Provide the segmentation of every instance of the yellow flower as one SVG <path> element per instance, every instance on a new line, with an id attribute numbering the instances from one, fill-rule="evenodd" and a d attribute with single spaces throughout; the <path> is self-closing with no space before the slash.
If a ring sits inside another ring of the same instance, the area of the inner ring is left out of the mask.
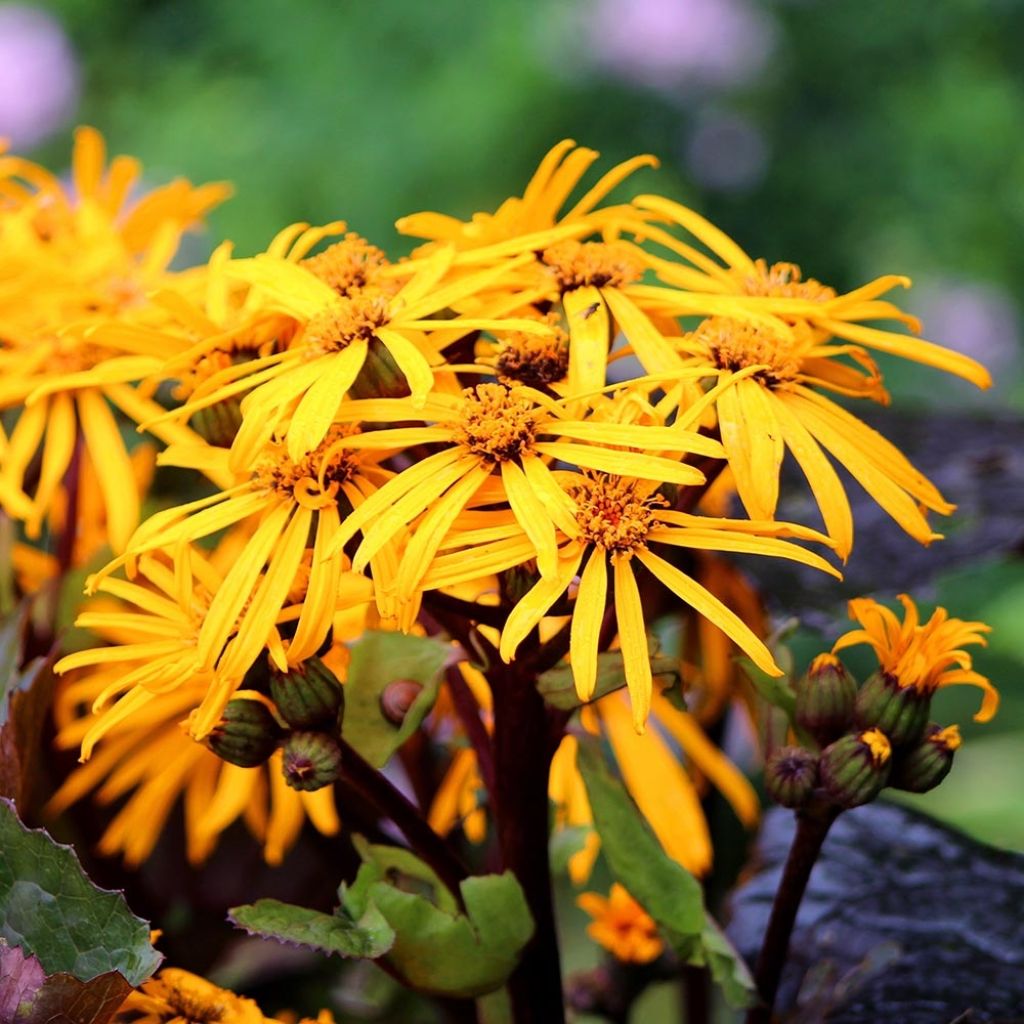
<path id="1" fill-rule="evenodd" d="M 357 507 L 391 474 L 379 467 L 373 454 L 354 454 L 338 444 L 348 428 L 336 425 L 317 449 L 294 463 L 281 443 L 270 441 L 237 485 L 204 499 L 155 514 L 130 539 L 127 556 L 105 568 L 95 579 L 98 585 L 122 561 L 131 569 L 137 555 L 157 550 L 167 551 L 177 563 L 192 542 L 238 523 L 257 521 L 224 574 L 211 590 L 194 643 L 195 670 L 212 674 L 210 690 L 192 724 L 194 736 L 202 739 L 215 724 L 232 692 L 266 646 L 279 668 L 303 662 L 319 649 L 330 629 L 334 614 L 341 608 L 364 603 L 372 597 L 369 581 L 347 570 L 347 557 L 335 541 L 342 523 L 338 501 Z M 160 463 L 180 466 L 213 465 L 228 471 L 228 451 L 203 445 L 168 449 Z M 376 564 L 384 574 L 393 566 L 394 550 L 383 549 Z M 275 628 L 283 621 L 296 623 L 286 644 Z M 297 582 L 301 582 L 301 594 L 294 595 Z"/>
<path id="2" fill-rule="evenodd" d="M 825 526 L 843 560 L 849 555 L 853 541 L 853 520 L 846 492 L 825 452 L 829 452 L 910 535 L 924 544 L 936 538 L 920 506 L 948 515 L 954 508 L 893 444 L 817 389 L 821 388 L 853 397 L 884 397 L 880 376 L 872 361 L 857 346 L 820 344 L 808 324 L 796 322 L 787 338 L 766 325 L 725 317 L 711 317 L 681 339 L 678 346 L 690 366 L 702 365 L 717 376 L 717 385 L 705 398 L 713 401 L 721 437 L 739 496 L 753 519 L 773 519 L 778 499 L 780 470 L 785 452 L 791 452 L 804 474 L 821 511 Z M 862 369 L 833 360 L 837 356 L 850 356 Z M 690 379 L 680 378 L 679 395 Z"/>
<path id="3" fill-rule="evenodd" d="M 618 959 L 627 962 L 640 964 L 649 962 L 661 955 L 664 945 L 658 933 L 657 925 L 622 885 L 614 882 L 607 898 L 595 892 L 582 893 L 577 899 L 577 905 L 594 919 L 587 927 L 588 936 Z"/>
<path id="4" fill-rule="evenodd" d="M 768 674 L 782 674 L 766 646 L 736 614 L 692 578 L 651 549 L 651 543 L 704 551 L 741 552 L 791 559 L 838 576 L 838 572 L 822 558 L 780 538 L 790 537 L 819 542 L 828 542 L 820 533 L 791 523 L 718 519 L 673 511 L 657 493 L 657 485 L 613 474 L 562 474 L 560 482 L 575 507 L 576 539 L 561 548 L 557 573 L 539 581 L 512 610 L 502 631 L 500 650 L 503 660 L 512 661 L 518 646 L 580 575 L 571 624 L 571 661 L 578 694 L 583 701 L 590 700 L 596 686 L 598 642 L 608 601 L 608 575 L 610 566 L 613 586 L 612 601 L 637 731 L 642 731 L 651 705 L 652 681 L 643 609 L 634 570 L 638 562 L 675 595 L 713 623 Z"/>
<path id="5" fill-rule="evenodd" d="M 130 994 L 115 1016 L 115 1021 L 129 1024 L 205 1024 L 210 1021 L 219 1024 L 266 1024 L 267 1019 L 254 1001 L 217 986 L 203 978 L 179 968 L 165 968 Z"/>
<path id="6" fill-rule="evenodd" d="M 688 265 L 652 258 L 652 262 L 662 279 L 691 293 L 728 297 L 734 309 L 770 313 L 794 324 L 803 323 L 813 329 L 816 345 L 823 345 L 833 336 L 854 344 L 935 367 L 959 376 L 983 388 L 991 385 L 989 372 L 972 358 L 923 340 L 865 325 L 863 321 L 898 320 L 918 331 L 919 323 L 890 302 L 878 298 L 897 286 L 909 287 L 909 278 L 886 275 L 843 295 L 813 279 L 803 279 L 800 269 L 791 263 L 768 264 L 763 260 L 752 260 L 739 245 L 697 213 L 663 197 L 648 195 L 635 198 L 635 206 L 651 215 L 678 225 L 713 253 L 712 258 L 654 225 L 646 224 L 635 233 L 664 246 Z M 692 296 L 683 293 L 677 301 L 684 305 L 678 312 L 692 313 Z M 659 298 L 670 306 L 669 296 L 659 291 Z"/>
<path id="7" fill-rule="evenodd" d="M 341 400 L 356 381 L 374 345 L 381 347 L 401 372 L 414 399 L 422 400 L 434 384 L 434 367 L 444 363 L 439 350 L 430 340 L 431 332 L 444 329 L 447 341 L 452 336 L 497 327 L 547 333 L 549 328 L 536 321 L 465 317 L 444 318 L 444 311 L 507 273 L 505 265 L 443 283 L 454 253 L 442 250 L 416 269 L 396 292 L 370 287 L 341 295 L 309 267 L 269 254 L 229 264 L 224 271 L 236 279 L 252 285 L 266 311 L 285 314 L 295 321 L 299 329 L 288 349 L 253 363 L 253 377 L 243 377 L 207 394 L 207 401 L 238 392 L 240 387 L 258 385 L 242 402 L 243 423 L 232 447 L 234 466 L 244 466 L 286 417 L 290 417 L 286 432 L 289 455 L 296 461 L 318 446 L 326 435 Z M 395 273 L 407 273 L 403 265 L 397 266 Z"/>
<path id="8" fill-rule="evenodd" d="M 974 685 L 983 691 L 982 706 L 974 717 L 979 722 L 989 721 L 998 709 L 999 695 L 988 679 L 973 670 L 971 655 L 962 648 L 967 645 L 986 645 L 985 635 L 992 628 L 981 622 L 951 618 L 945 608 L 938 607 L 927 622 L 921 624 L 916 604 L 908 595 L 902 594 L 899 598 L 905 611 L 902 624 L 894 612 L 870 598 L 856 598 L 849 602 L 849 616 L 859 622 L 861 628 L 852 630 L 838 639 L 833 648 L 833 653 L 861 643 L 869 644 L 875 651 L 881 670 L 903 687 L 915 689 L 919 694 L 930 695 L 940 688 L 952 685 Z"/>
<path id="9" fill-rule="evenodd" d="M 422 405 L 410 399 L 356 400 L 341 405 L 338 418 L 390 422 L 420 419 L 436 425 L 392 428 L 348 434 L 338 444 L 356 450 L 397 451 L 428 442 L 443 447 L 388 481 L 343 523 L 336 545 L 345 543 L 358 529 L 365 532 L 352 564 L 357 571 L 400 530 L 425 512 L 405 549 L 396 579 L 377 584 L 391 587 L 408 602 L 430 569 L 433 557 L 464 509 L 475 500 L 484 504 L 507 503 L 515 520 L 530 540 L 542 575 L 551 576 L 558 568 L 557 530 L 578 536 L 572 501 L 553 479 L 547 460 L 683 485 L 701 483 L 705 476 L 692 465 L 651 452 L 696 453 L 714 457 L 722 452 L 717 441 L 676 428 L 581 419 L 536 390 L 484 382 L 457 395 L 433 394 Z"/>
<path id="10" fill-rule="evenodd" d="M 74 199 L 57 179 L 35 165 L 14 156 L 0 156 L 0 193 L 15 198 L 0 209 L 0 338 L 0 409 L 23 407 L 8 442 L 0 452 L 0 500 L 8 514 L 25 521 L 29 537 L 36 537 L 81 444 L 92 460 L 105 507 L 110 544 L 119 551 L 139 519 L 139 504 L 133 488 L 130 458 L 111 405 L 136 423 L 158 416 L 162 408 L 129 386 L 161 363 L 160 348 L 94 340 L 92 330 L 110 318 L 144 319 L 151 314 L 145 296 L 173 276 L 167 269 L 184 231 L 230 192 L 224 185 L 194 187 L 183 181 L 172 182 L 129 207 L 126 199 L 139 173 L 136 160 L 118 156 L 105 173 L 102 137 L 92 129 L 80 129 L 76 137 L 72 171 Z M 192 431 L 172 423 L 154 431 L 164 441 L 194 441 Z M 38 478 L 31 483 L 30 467 L 41 452 Z"/>
<path id="11" fill-rule="evenodd" d="M 554 146 L 545 156 L 521 196 L 509 197 L 494 213 L 478 212 L 467 223 L 441 213 L 423 212 L 401 217 L 395 225 L 402 234 L 430 240 L 435 245 L 453 246 L 460 251 L 475 251 L 474 256 L 496 258 L 508 254 L 540 249 L 564 239 L 590 234 L 598 225 L 619 215 L 619 207 L 595 209 L 615 187 L 642 166 L 658 167 L 658 160 L 649 154 L 634 157 L 613 167 L 567 211 L 562 212 L 568 198 L 599 154 L 566 138 Z M 418 251 L 428 251 L 433 247 L 425 246 Z"/>

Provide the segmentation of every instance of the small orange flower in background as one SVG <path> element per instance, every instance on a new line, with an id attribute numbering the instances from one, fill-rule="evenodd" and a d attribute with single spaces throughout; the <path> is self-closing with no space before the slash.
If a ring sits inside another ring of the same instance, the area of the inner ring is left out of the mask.
<path id="1" fill-rule="evenodd" d="M 577 904 L 594 919 L 586 928 L 590 937 L 619 960 L 634 963 L 647 963 L 660 956 L 664 948 L 664 944 L 658 933 L 656 923 L 622 885 L 614 883 L 607 898 L 595 892 L 584 893 L 577 898 Z"/>

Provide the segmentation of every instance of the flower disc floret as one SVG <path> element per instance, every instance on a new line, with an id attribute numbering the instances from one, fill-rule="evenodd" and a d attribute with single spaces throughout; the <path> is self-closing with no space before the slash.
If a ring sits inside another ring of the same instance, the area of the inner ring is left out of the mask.
<path id="1" fill-rule="evenodd" d="M 655 524 L 655 509 L 667 506 L 666 500 L 657 493 L 644 495 L 641 483 L 618 477 L 586 475 L 569 492 L 577 507 L 576 521 L 584 538 L 603 550 L 614 552 L 632 552 L 646 549 L 648 535 Z"/>
<path id="2" fill-rule="evenodd" d="M 284 497 L 297 497 L 297 491 L 306 491 L 313 485 L 330 497 L 334 497 L 341 485 L 352 479 L 358 471 L 359 465 L 357 452 L 339 445 L 339 440 L 360 432 L 354 424 L 334 424 L 318 447 L 298 461 L 292 460 L 284 443 L 275 441 L 268 444 L 254 466 L 252 477 L 256 487 L 274 491 Z"/>
<path id="3" fill-rule="evenodd" d="M 798 299 L 814 302 L 826 302 L 836 298 L 836 292 L 832 287 L 825 285 L 813 278 L 803 280 L 800 267 L 790 262 L 779 262 L 768 265 L 764 259 L 756 259 L 754 263 L 754 272 L 746 276 L 742 285 L 746 295 L 777 298 Z"/>
<path id="4" fill-rule="evenodd" d="M 693 339 L 705 345 L 716 366 L 720 369 L 737 372 L 753 366 L 764 366 L 753 375 L 768 386 L 775 386 L 795 379 L 800 371 L 800 361 L 790 342 L 757 323 L 722 317 L 713 317 L 704 321 L 694 332 Z"/>
<path id="5" fill-rule="evenodd" d="M 331 245 L 322 252 L 302 260 L 301 265 L 342 296 L 349 296 L 375 282 L 380 270 L 390 264 L 383 250 L 371 244 L 356 233 L 350 231 L 343 240 Z"/>
<path id="6" fill-rule="evenodd" d="M 554 327 L 554 334 L 546 337 L 515 332 L 505 339 L 497 355 L 495 367 L 499 378 L 531 387 L 540 388 L 563 381 L 568 373 L 570 356 L 569 339 L 567 333 L 559 327 Z"/>
<path id="7" fill-rule="evenodd" d="M 391 322 L 388 300 L 380 295 L 357 295 L 339 299 L 338 303 L 314 315 L 307 324 L 305 335 L 306 342 L 319 353 L 328 353 L 340 351 L 356 340 L 372 340 L 376 335 L 377 330 Z"/>
<path id="8" fill-rule="evenodd" d="M 550 247 L 543 252 L 542 260 L 550 268 L 563 292 L 587 286 L 602 287 L 622 287 L 640 280 L 643 274 L 644 266 L 642 260 L 625 242 L 582 242 L 569 240 Z"/>
<path id="9" fill-rule="evenodd" d="M 526 399 L 518 397 L 501 385 L 488 383 L 464 390 L 463 395 L 466 400 L 460 419 L 454 426 L 455 441 L 470 452 L 496 464 L 513 460 L 532 448 L 536 438 L 537 428 L 536 405 Z"/>

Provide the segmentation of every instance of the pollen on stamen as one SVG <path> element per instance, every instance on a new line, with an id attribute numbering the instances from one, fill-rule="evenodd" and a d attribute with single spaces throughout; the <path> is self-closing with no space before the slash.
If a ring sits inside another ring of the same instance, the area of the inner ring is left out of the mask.
<path id="1" fill-rule="evenodd" d="M 649 486 L 626 478 L 591 473 L 583 476 L 569 491 L 577 506 L 576 520 L 584 539 L 609 552 L 631 552 L 646 550 L 648 534 L 656 524 L 655 514 L 657 509 L 668 504 L 664 497 L 656 493 L 645 493 Z"/>
<path id="2" fill-rule="evenodd" d="M 564 380 L 568 372 L 569 362 L 569 341 L 567 333 L 558 325 L 557 317 L 550 315 L 545 319 L 554 332 L 546 337 L 522 332 L 511 332 L 503 339 L 496 358 L 495 366 L 499 379 L 504 383 L 519 383 L 530 387 L 541 388 Z"/>
<path id="3" fill-rule="evenodd" d="M 569 239 L 547 249 L 542 253 L 542 261 L 550 268 L 563 292 L 586 286 L 605 287 L 620 287 L 639 281 L 644 271 L 643 261 L 634 249 L 625 242 L 581 242 Z"/>
<path id="4" fill-rule="evenodd" d="M 465 405 L 459 420 L 453 424 L 456 442 L 472 453 L 483 457 L 494 464 L 512 460 L 531 448 L 535 439 L 537 426 L 535 406 L 530 401 L 519 397 L 502 385 L 487 383 L 464 390 Z"/>
<path id="5" fill-rule="evenodd" d="M 757 259 L 755 263 L 755 273 L 747 276 L 744 281 L 744 290 L 747 295 L 799 299 L 815 302 L 825 302 L 837 297 L 834 289 L 812 278 L 803 280 L 801 269 L 795 263 L 779 262 L 770 265 L 763 259 Z"/>
<path id="6" fill-rule="evenodd" d="M 380 270 L 390 264 L 383 250 L 371 244 L 355 232 L 349 232 L 342 240 L 331 245 L 323 251 L 301 261 L 301 265 L 341 295 L 347 297 L 375 282 Z"/>
<path id="7" fill-rule="evenodd" d="M 390 322 L 390 312 L 387 299 L 379 294 L 340 297 L 338 302 L 310 319 L 306 327 L 304 340 L 313 350 L 325 353 L 340 351 L 359 338 L 368 341 L 374 338 L 378 329 Z"/>
<path id="8" fill-rule="evenodd" d="M 350 480 L 359 470 L 358 454 L 354 451 L 338 446 L 336 442 L 359 431 L 358 426 L 351 424 L 333 424 L 321 443 L 298 462 L 293 461 L 288 454 L 286 445 L 280 441 L 270 441 L 256 461 L 252 474 L 253 485 L 258 489 L 274 490 L 282 496 L 293 497 L 300 484 L 313 487 L 332 497 L 336 494 L 342 484 Z"/>
<path id="9" fill-rule="evenodd" d="M 719 368 L 735 372 L 753 366 L 764 366 L 754 376 L 770 387 L 795 379 L 800 371 L 799 342 L 792 342 L 755 323 L 724 317 L 711 317 L 702 322 L 688 338 L 702 345 Z"/>

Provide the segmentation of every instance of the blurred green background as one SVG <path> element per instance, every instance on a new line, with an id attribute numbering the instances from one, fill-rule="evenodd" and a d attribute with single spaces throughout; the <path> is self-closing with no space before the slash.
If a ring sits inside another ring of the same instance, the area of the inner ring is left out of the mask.
<path id="1" fill-rule="evenodd" d="M 56 169 L 66 167 L 72 124 L 94 123 L 115 150 L 140 156 L 153 184 L 181 173 L 197 180 L 229 179 L 238 190 L 193 250 L 230 236 L 243 254 L 261 249 L 281 225 L 340 217 L 397 255 L 409 247 L 392 229 L 396 216 L 425 208 L 467 216 L 522 188 L 541 154 L 566 135 L 602 151 L 605 166 L 641 151 L 659 155 L 663 168 L 636 176 L 635 189 L 659 189 L 699 208 L 756 255 L 799 263 L 806 272 L 844 289 L 884 272 L 909 273 L 916 285 L 905 304 L 925 319 L 927 336 L 978 357 L 993 369 L 997 386 L 984 397 L 931 371 L 892 372 L 896 404 L 928 416 L 1004 413 L 1015 420 L 1023 405 L 1020 281 L 1024 280 L 1024 3 L 1010 0 L 511 0 L 490 4 L 456 0 L 368 2 L 249 0 L 121 0 L 61 0 L 42 6 L 0 4 L 0 131 Z M 988 841 L 1024 850 L 1024 688 L 1024 566 L 1012 553 L 948 569 L 934 547 L 934 585 L 920 596 L 995 625 L 992 646 L 976 659 L 1004 691 L 1004 713 L 990 726 L 972 727 L 950 782 L 920 803 Z M 976 704 L 974 694 L 942 697 L 946 717 L 967 721 Z"/>

